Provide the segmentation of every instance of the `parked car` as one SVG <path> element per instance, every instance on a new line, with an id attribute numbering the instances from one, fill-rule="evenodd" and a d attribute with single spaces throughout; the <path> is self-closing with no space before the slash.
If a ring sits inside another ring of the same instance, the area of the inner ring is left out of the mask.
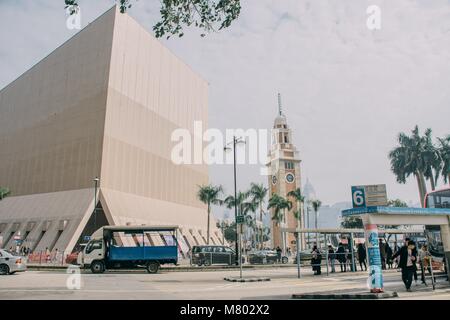
<path id="1" fill-rule="evenodd" d="M 13 274 L 17 272 L 22 272 L 27 270 L 27 262 L 25 257 L 19 256 L 14 253 L 10 252 L 9 251 L 0 249 L 0 275 L 4 275 Z"/>
<path id="2" fill-rule="evenodd" d="M 272 264 L 277 262 L 277 252 L 272 250 L 257 250 L 259 251 L 254 251 L 249 253 L 248 256 L 248 262 L 251 264 Z"/>
<path id="3" fill-rule="evenodd" d="M 215 264 L 219 264 L 234 265 L 236 258 L 236 254 L 234 250 L 226 246 L 218 245 L 206 245 L 202 246 L 194 246 L 192 249 L 192 253 L 191 264 L 200 266 L 204 265 L 207 266 Z"/>

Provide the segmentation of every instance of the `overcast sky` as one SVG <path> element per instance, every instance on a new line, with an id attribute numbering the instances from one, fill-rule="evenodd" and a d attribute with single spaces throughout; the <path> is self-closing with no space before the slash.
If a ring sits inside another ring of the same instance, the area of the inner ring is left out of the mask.
<path id="1" fill-rule="evenodd" d="M 398 185 L 391 173 L 387 154 L 395 145 L 398 132 L 411 130 L 416 123 L 423 129 L 430 126 L 437 137 L 450 133 L 450 0 L 445 0 L 275 0 L 243 0 L 241 17 L 230 28 L 203 38 L 194 30 L 186 30 L 185 37 L 161 41 L 210 83 L 209 97 L 210 127 L 222 129 L 231 128 L 271 128 L 277 109 L 277 91 L 282 93 L 285 114 L 292 129 L 294 142 L 300 151 L 303 184 L 308 177 L 314 186 L 318 197 L 326 204 L 350 200 L 350 185 L 386 183 L 389 197 L 418 202 L 418 194 L 415 180 L 411 177 L 406 185 Z M 65 27 L 64 0 L 0 0 L 0 87 L 1 89 L 77 32 Z M 158 18 L 159 1 L 141 1 L 135 4 L 129 13 L 149 31 Z M 80 0 L 83 27 L 114 4 L 113 0 Z M 259 174 L 259 165 L 238 167 L 238 187 L 244 190 L 251 181 L 266 182 L 267 178 Z M 211 166 L 210 175 L 212 183 L 223 184 L 228 192 L 232 192 L 232 166 Z M 370 31 L 366 25 L 366 8 L 373 3 L 381 8 L 381 30 Z"/>

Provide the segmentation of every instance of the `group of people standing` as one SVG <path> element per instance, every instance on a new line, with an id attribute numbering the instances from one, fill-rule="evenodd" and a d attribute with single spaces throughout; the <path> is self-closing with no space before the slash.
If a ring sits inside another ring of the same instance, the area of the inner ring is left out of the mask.
<path id="1" fill-rule="evenodd" d="M 405 238 L 404 245 L 400 248 L 395 241 L 393 249 L 380 238 L 379 242 L 382 270 L 394 268 L 395 261 L 395 268 L 400 268 L 402 273 L 402 279 L 408 292 L 411 291 L 411 285 L 414 278 L 417 283 L 418 276 L 417 273 L 418 268 L 416 264 L 419 264 L 421 272 L 421 280 L 423 284 L 427 285 L 425 277 L 426 271 L 432 276 L 431 255 L 424 244 L 418 252 L 415 242 L 409 238 Z M 328 263 L 331 268 L 331 273 L 335 273 L 335 260 L 339 263 L 341 272 L 352 271 L 357 266 L 353 266 L 353 261 L 351 252 L 340 242 L 336 251 L 330 244 L 328 247 Z M 311 265 L 315 275 L 321 275 L 321 270 L 322 254 L 315 244 L 312 251 Z M 358 260 L 361 270 L 367 271 L 367 252 L 364 244 L 359 243 L 357 249 L 354 255 Z"/>

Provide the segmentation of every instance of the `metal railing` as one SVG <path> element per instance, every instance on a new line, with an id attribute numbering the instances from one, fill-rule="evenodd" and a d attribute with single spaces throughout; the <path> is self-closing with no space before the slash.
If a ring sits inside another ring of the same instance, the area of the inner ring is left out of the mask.
<path id="1" fill-rule="evenodd" d="M 60 266 L 65 266 L 76 263 L 78 254 L 77 253 L 69 254 L 65 254 L 61 252 L 54 252 L 50 253 L 44 252 L 38 252 L 36 253 L 31 253 L 26 256 L 28 264 L 33 265 L 37 265 Z"/>

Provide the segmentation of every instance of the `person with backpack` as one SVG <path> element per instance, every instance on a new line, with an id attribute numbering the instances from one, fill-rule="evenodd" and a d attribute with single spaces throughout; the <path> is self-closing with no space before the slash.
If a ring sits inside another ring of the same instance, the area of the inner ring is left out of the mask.
<path id="1" fill-rule="evenodd" d="M 357 252 L 358 256 L 358 260 L 361 268 L 361 271 L 363 271 L 363 264 L 364 266 L 364 271 L 367 271 L 366 257 L 367 255 L 365 245 L 359 242 Z"/>

